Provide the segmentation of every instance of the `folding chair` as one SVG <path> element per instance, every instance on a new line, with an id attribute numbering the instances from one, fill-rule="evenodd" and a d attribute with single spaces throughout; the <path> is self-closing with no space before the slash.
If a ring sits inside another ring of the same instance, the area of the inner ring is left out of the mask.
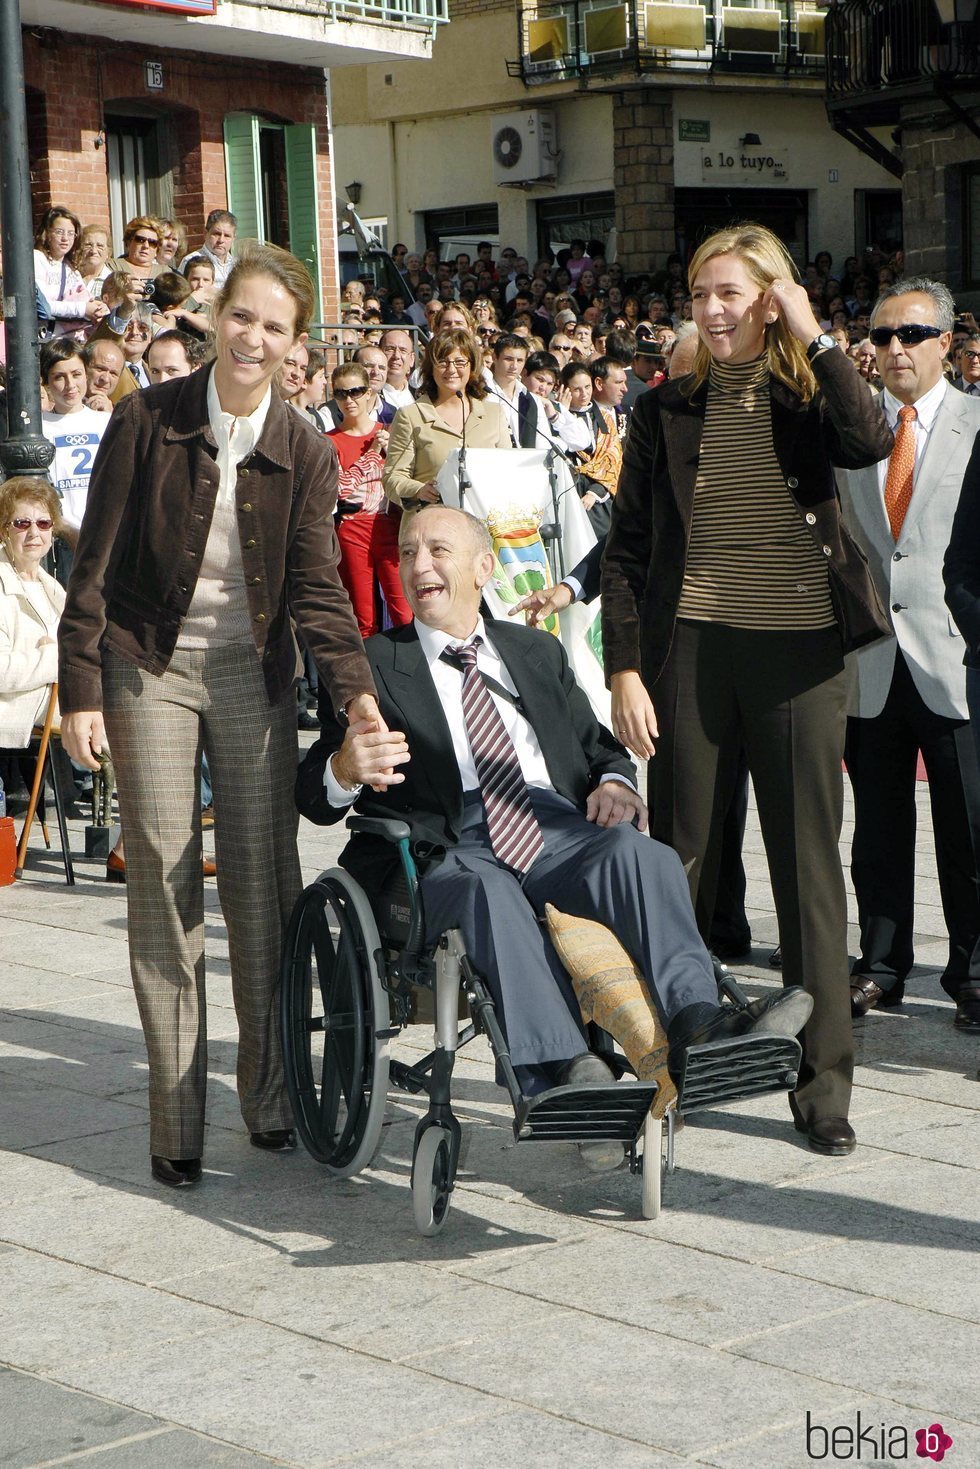
<path id="1" fill-rule="evenodd" d="M 27 812 L 19 840 L 15 878 L 23 875 L 29 838 L 46 776 L 50 774 L 67 884 L 74 885 L 75 879 L 70 850 L 64 802 L 51 755 L 51 740 L 60 740 L 60 727 L 55 725 L 58 687 L 56 681 L 51 687 L 43 726 L 35 726 L 28 749 L 31 753 L 37 741 L 36 769 Z M 50 846 L 46 825 L 42 819 L 42 828 L 46 844 Z"/>

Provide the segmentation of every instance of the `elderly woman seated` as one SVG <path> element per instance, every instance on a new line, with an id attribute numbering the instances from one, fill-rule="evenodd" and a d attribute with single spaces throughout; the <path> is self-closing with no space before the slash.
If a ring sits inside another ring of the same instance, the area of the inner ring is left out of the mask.
<path id="1" fill-rule="evenodd" d="M 57 628 L 65 604 L 65 590 L 40 564 L 51 549 L 53 535 L 72 535 L 61 520 L 59 495 L 46 480 L 26 476 L 14 477 L 0 485 L 0 760 L 16 760 L 28 785 L 34 780 L 34 761 L 27 754 L 33 728 L 44 719 L 52 686 L 58 675 Z M 119 881 L 124 869 L 121 840 L 107 861 L 107 879 Z"/>

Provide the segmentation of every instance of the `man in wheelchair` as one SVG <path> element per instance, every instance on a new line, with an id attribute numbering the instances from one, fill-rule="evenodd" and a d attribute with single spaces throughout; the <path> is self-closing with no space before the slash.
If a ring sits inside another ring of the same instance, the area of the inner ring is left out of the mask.
<path id="1" fill-rule="evenodd" d="M 604 1061 L 590 1053 L 572 986 L 540 922 L 546 903 L 609 926 L 638 966 L 667 1028 L 669 1069 L 677 1077 L 690 1047 L 760 1034 L 791 1037 L 801 1032 L 813 1005 L 806 992 L 791 987 L 743 1005 L 721 1005 L 709 955 L 698 933 L 685 874 L 676 853 L 647 836 L 647 815 L 627 753 L 595 718 L 557 639 L 549 634 L 480 617 L 480 600 L 495 560 L 483 522 L 463 511 L 432 505 L 402 520 L 400 574 L 414 623 L 366 640 L 385 727 L 358 722 L 346 729 L 321 705 L 322 734 L 301 764 L 296 787 L 298 809 L 318 825 L 340 821 L 350 811 L 406 821 L 418 869 L 428 939 L 458 927 L 471 962 L 488 983 L 524 1096 L 552 1087 L 614 1080 Z M 371 895 L 380 893 L 398 863 L 397 849 L 382 837 L 355 833 L 339 860 Z"/>

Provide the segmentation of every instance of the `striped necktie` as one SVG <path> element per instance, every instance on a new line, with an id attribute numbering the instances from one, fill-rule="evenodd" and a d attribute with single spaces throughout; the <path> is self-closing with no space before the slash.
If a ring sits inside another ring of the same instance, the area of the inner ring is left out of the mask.
<path id="1" fill-rule="evenodd" d="M 916 408 L 904 405 L 899 411 L 899 422 L 888 467 L 884 493 L 885 507 L 894 540 L 898 541 L 906 513 L 912 496 L 916 446 L 916 438 L 914 424 L 917 417 Z"/>
<path id="2" fill-rule="evenodd" d="M 465 726 L 478 775 L 492 849 L 498 861 L 524 874 L 543 849 L 543 839 L 516 751 L 493 699 L 477 667 L 477 649 L 483 638 L 476 637 L 468 645 L 450 645 L 440 656 L 447 662 L 463 669 L 462 702 Z"/>

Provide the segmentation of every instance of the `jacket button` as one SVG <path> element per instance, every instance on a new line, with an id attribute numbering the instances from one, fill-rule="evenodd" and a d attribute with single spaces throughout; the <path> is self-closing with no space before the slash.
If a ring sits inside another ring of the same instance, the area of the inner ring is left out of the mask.
<path id="1" fill-rule="evenodd" d="M 902 558 L 902 553 L 896 552 L 893 553 L 893 561 L 897 562 L 904 558 Z"/>
<path id="2" fill-rule="evenodd" d="M 254 548 L 258 544 L 256 539 L 251 538 L 245 542 L 245 548 L 248 549 Z"/>
<path id="3" fill-rule="evenodd" d="M 266 614 L 260 613 L 255 616 L 255 621 L 261 623 L 266 620 Z"/>
<path id="4" fill-rule="evenodd" d="M 823 553 L 827 556 L 831 556 L 833 554 L 831 546 L 825 545 L 822 548 Z"/>
<path id="5" fill-rule="evenodd" d="M 816 524 L 816 517 L 814 513 L 808 512 L 805 517 L 806 523 L 811 526 Z"/>
<path id="6" fill-rule="evenodd" d="M 793 490 L 797 489 L 799 485 L 799 480 L 795 477 L 789 477 L 787 480 L 787 487 Z"/>
<path id="7" fill-rule="evenodd" d="M 244 467 L 240 467 L 239 472 L 239 477 L 244 478 L 249 476 L 250 472 L 248 468 Z"/>
<path id="8" fill-rule="evenodd" d="M 892 603 L 891 609 L 893 613 L 897 613 L 905 609 L 904 604 L 896 603 Z"/>
<path id="9" fill-rule="evenodd" d="M 258 576 L 250 578 L 249 583 L 251 585 L 256 586 L 261 584 L 262 578 Z"/>
<path id="10" fill-rule="evenodd" d="M 252 511 L 252 504 L 249 502 L 245 502 L 241 507 L 242 511 L 247 513 Z"/>

